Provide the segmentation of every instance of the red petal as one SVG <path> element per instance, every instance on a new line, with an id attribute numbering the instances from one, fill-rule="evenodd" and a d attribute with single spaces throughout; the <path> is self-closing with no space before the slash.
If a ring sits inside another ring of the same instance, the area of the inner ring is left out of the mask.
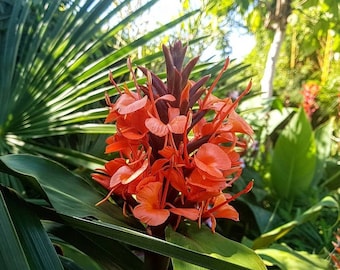
<path id="1" fill-rule="evenodd" d="M 163 149 L 158 151 L 158 153 L 162 156 L 167 159 L 170 159 L 174 154 L 175 156 L 176 151 L 173 147 L 167 146 L 166 145 Z"/>
<path id="2" fill-rule="evenodd" d="M 106 154 L 115 152 L 125 149 L 129 147 L 129 143 L 126 141 L 117 141 L 119 142 L 114 142 L 106 146 L 105 153 Z"/>

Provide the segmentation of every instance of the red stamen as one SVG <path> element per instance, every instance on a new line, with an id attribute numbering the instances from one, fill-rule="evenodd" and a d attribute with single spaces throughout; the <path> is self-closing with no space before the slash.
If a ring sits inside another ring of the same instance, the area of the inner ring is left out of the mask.
<path id="1" fill-rule="evenodd" d="M 170 182 L 168 178 L 166 178 L 165 183 L 165 185 L 163 191 L 161 201 L 161 205 L 159 206 L 163 209 L 164 208 L 166 204 L 166 200 L 169 187 Z"/>
<path id="2" fill-rule="evenodd" d="M 241 190 L 241 191 L 234 195 L 233 196 L 222 203 L 212 208 L 205 213 L 206 214 L 210 214 L 212 213 L 226 204 L 230 202 L 235 200 L 236 199 L 240 196 L 247 193 L 252 189 L 254 181 L 253 180 L 249 182 L 245 189 Z"/>
<path id="3" fill-rule="evenodd" d="M 156 107 L 155 101 L 152 89 L 152 77 L 150 72 L 148 70 L 147 72 L 147 76 L 148 88 L 149 96 L 153 109 L 153 111 L 156 117 L 160 120 L 160 117 Z"/>
<path id="4" fill-rule="evenodd" d="M 94 205 L 97 206 L 103 203 L 108 200 L 114 191 L 114 189 L 111 189 L 109 193 L 108 193 L 106 197 Z"/>
<path id="5" fill-rule="evenodd" d="M 132 65 L 130 57 L 128 57 L 127 61 L 127 65 L 132 76 L 136 89 L 137 93 L 139 98 L 141 98 L 141 90 L 139 86 L 134 72 L 132 68 Z"/>
<path id="6" fill-rule="evenodd" d="M 116 90 L 120 93 L 118 94 L 122 94 L 121 90 L 120 89 L 113 78 L 113 76 L 111 70 L 109 72 L 109 79 L 111 84 L 115 86 Z"/>
<path id="7" fill-rule="evenodd" d="M 188 143 L 187 131 L 189 127 L 189 122 L 191 125 L 192 119 L 192 113 L 191 109 L 190 109 L 187 114 L 187 120 L 185 126 L 185 132 L 183 134 L 183 152 L 184 158 L 186 165 L 189 165 L 190 163 L 189 159 L 189 155 L 187 147 Z"/>
<path id="8" fill-rule="evenodd" d="M 225 62 L 225 63 L 223 67 L 213 82 L 208 91 L 204 99 L 202 104 L 202 108 L 204 108 L 208 98 L 217 84 L 223 74 L 227 69 L 230 62 L 229 56 Z"/>
<path id="9" fill-rule="evenodd" d="M 239 101 L 247 94 L 248 94 L 251 88 L 252 84 L 252 80 L 251 79 L 246 88 L 240 95 L 231 105 L 224 113 L 223 110 L 228 104 L 226 102 L 225 104 L 216 115 L 214 120 L 217 119 L 218 116 L 220 116 L 219 119 L 216 124 L 213 132 L 210 138 L 213 138 L 218 129 L 221 125 L 224 120 L 231 111 L 231 110 L 236 108 L 238 104 Z"/>

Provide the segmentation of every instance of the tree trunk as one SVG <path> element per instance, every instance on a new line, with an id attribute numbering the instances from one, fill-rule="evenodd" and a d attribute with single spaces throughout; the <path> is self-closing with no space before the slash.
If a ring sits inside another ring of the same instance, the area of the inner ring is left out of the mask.
<path id="1" fill-rule="evenodd" d="M 269 19 L 267 23 L 267 27 L 271 29 L 275 32 L 274 37 L 272 42 L 268 53 L 264 72 L 263 76 L 261 80 L 261 89 L 263 98 L 268 98 L 272 97 L 273 93 L 273 81 L 275 74 L 275 68 L 278 58 L 281 46 L 284 39 L 287 22 L 287 19 L 291 12 L 291 0 L 276 0 L 276 5 L 274 9 L 272 9 L 269 15 Z"/>
<path id="2" fill-rule="evenodd" d="M 261 80 L 261 89 L 263 98 L 268 98 L 272 97 L 273 93 L 273 81 L 275 74 L 275 68 L 278 58 L 281 46 L 284 39 L 284 30 L 279 29 L 278 27 L 275 31 L 274 37 L 272 42 L 268 53 L 264 72 L 263 76 Z"/>

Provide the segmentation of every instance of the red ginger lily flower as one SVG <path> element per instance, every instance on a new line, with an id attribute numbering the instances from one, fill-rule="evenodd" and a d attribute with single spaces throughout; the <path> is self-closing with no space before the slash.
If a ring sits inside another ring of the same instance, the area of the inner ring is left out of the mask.
<path id="1" fill-rule="evenodd" d="M 213 96 L 212 92 L 229 63 L 229 59 L 208 90 L 203 86 L 210 77 L 206 76 L 196 82 L 189 80 L 189 76 L 199 58 L 192 59 L 186 66 L 182 67 L 186 48 L 179 42 L 169 49 L 163 45 L 163 51 L 166 59 L 167 77 L 166 83 L 144 67 L 139 68 L 147 77 L 147 85 L 138 85 L 129 61 L 128 64 L 135 83 L 136 92 L 130 91 L 126 85 L 122 91 L 110 75 L 110 80 L 119 93 L 119 98 L 112 104 L 107 94 L 106 100 L 110 110 L 105 123 L 116 122 L 117 132 L 107 139 L 106 153 L 118 152 L 119 157 L 108 162 L 103 169 L 99 169 L 93 175 L 93 179 L 109 190 L 106 200 L 113 194 L 120 196 L 125 200 L 125 208 L 139 220 L 150 227 L 172 225 L 176 227 L 182 218 L 200 221 L 211 218 L 212 231 L 215 231 L 216 218 L 225 218 L 238 220 L 238 212 L 228 203 L 252 188 L 252 182 L 241 192 L 233 196 L 225 192 L 240 175 L 242 170 L 239 154 L 236 149 L 245 148 L 246 144 L 237 137 L 236 133 L 252 136 L 252 128 L 234 111 L 240 99 L 249 92 L 251 83 L 234 103 L 230 98 L 221 99 Z M 209 111 L 209 120 L 205 117 Z"/>

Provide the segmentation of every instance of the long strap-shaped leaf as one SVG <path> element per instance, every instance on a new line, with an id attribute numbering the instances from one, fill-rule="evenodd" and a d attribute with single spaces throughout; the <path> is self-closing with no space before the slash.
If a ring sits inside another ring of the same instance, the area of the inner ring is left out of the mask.
<path id="1" fill-rule="evenodd" d="M 8 189 L 0 187 L 0 229 L 1 235 L 0 254 L 1 268 L 8 270 L 16 270 L 20 269 L 24 270 L 28 269 L 43 270 L 47 269 L 54 270 L 62 270 L 63 268 L 54 248 L 47 235 L 39 219 L 31 209 L 27 207 L 24 201 L 15 195 L 10 193 Z"/>
<path id="2" fill-rule="evenodd" d="M 154 237 L 149 236 L 139 232 L 110 224 L 96 221 L 91 221 L 71 216 L 61 215 L 62 219 L 69 225 L 83 231 L 97 234 L 102 236 L 120 241 L 137 247 L 155 252 L 162 255 L 175 258 L 181 260 L 210 269 L 222 269 L 237 270 L 252 269 L 229 262 L 192 250 L 177 245 Z"/>
<path id="3" fill-rule="evenodd" d="M 9 155 L 0 157 L 1 161 L 9 168 L 15 172 L 24 175 L 28 175 L 35 178 L 45 192 L 51 204 L 65 223 L 75 229 L 115 240 L 160 254 L 212 269 L 250 269 L 247 264 L 235 259 L 233 255 L 236 252 L 242 252 L 243 257 L 253 256 L 257 257 L 252 251 L 237 243 L 232 243 L 225 240 L 224 248 L 228 249 L 229 244 L 233 247 L 226 256 L 222 259 L 207 255 L 215 250 L 210 247 L 205 253 L 205 246 L 198 250 L 193 250 L 149 236 L 141 232 L 132 229 L 109 215 L 113 215 L 115 210 L 112 205 L 108 204 L 104 205 L 100 208 L 95 208 L 94 204 L 100 196 L 78 177 L 56 163 L 43 158 L 26 155 Z M 255 259 L 256 263 L 252 269 L 264 269 L 259 260 Z M 211 234 L 210 230 L 205 230 L 199 235 L 207 234 L 204 239 L 208 239 Z M 98 218 L 103 221 L 98 221 L 94 219 L 83 218 L 84 216 Z M 54 216 L 47 213 L 44 218 L 48 219 Z M 218 240 L 220 246 L 223 237 L 221 235 Z M 117 224 L 123 224 L 119 227 Z M 172 240 L 176 237 L 172 236 Z"/>

